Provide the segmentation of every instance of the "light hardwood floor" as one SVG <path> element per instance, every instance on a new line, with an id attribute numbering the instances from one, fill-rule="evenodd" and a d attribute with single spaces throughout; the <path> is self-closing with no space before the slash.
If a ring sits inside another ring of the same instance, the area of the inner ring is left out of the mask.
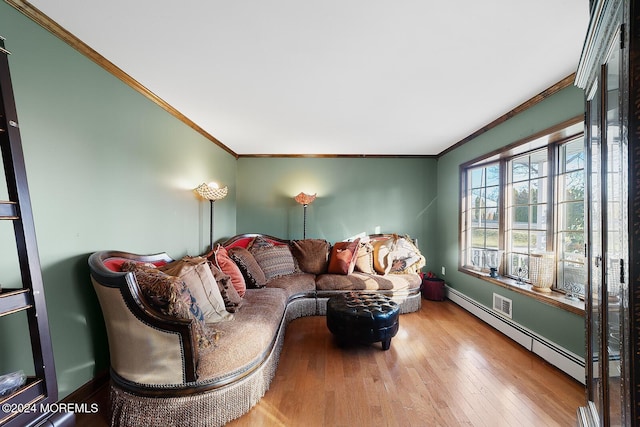
<path id="1" fill-rule="evenodd" d="M 270 389 L 259 403 L 247 414 L 228 425 L 236 427 L 249 426 L 470 426 L 576 426 L 576 409 L 585 404 L 584 386 L 450 302 L 435 302 L 423 300 L 423 308 L 418 312 L 400 316 L 400 328 L 388 351 L 382 351 L 380 344 L 337 347 L 327 328 L 324 317 L 298 318 L 288 326 L 279 365 Z M 107 425 L 102 413 L 100 417 L 78 420 L 78 427 Z"/>

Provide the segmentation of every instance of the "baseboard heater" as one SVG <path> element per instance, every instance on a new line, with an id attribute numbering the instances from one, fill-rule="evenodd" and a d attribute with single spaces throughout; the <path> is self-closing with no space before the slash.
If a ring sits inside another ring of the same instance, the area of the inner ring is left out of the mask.
<path id="1" fill-rule="evenodd" d="M 501 314 L 498 313 L 450 287 L 446 286 L 447 298 L 513 340 L 583 384 L 585 384 L 585 363 L 584 359 L 528 329 Z"/>

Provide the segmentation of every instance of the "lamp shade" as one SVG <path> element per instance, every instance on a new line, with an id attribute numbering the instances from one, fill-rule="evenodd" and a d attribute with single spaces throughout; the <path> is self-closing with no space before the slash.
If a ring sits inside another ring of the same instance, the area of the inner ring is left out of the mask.
<path id="1" fill-rule="evenodd" d="M 228 187 L 226 186 L 219 188 L 215 185 L 210 184 L 202 183 L 194 190 L 203 198 L 209 200 L 214 201 L 222 199 L 227 196 L 228 191 Z"/>
<path id="2" fill-rule="evenodd" d="M 316 198 L 316 194 L 310 195 L 306 194 L 303 192 L 301 192 L 294 198 L 296 202 L 304 206 L 311 204 Z"/>

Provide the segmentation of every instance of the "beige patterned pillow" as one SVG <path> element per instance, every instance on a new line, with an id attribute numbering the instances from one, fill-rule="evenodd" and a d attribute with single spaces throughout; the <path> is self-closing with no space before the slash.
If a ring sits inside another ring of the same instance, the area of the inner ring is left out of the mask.
<path id="1" fill-rule="evenodd" d="M 373 245 L 369 242 L 360 242 L 358 249 L 355 267 L 355 270 L 368 274 L 376 274 L 376 271 L 374 270 Z"/>
<path id="2" fill-rule="evenodd" d="M 153 307 L 165 315 L 176 318 L 193 320 L 198 347 L 207 347 L 211 344 L 211 340 L 207 335 L 204 324 L 204 317 L 200 308 L 183 280 L 160 271 L 155 266 L 131 261 L 127 261 L 122 264 L 121 271 L 133 273 L 146 301 Z"/>
<path id="3" fill-rule="evenodd" d="M 222 321 L 231 320 L 233 316 L 227 311 L 219 289 L 210 268 L 209 263 L 205 257 L 184 257 L 183 259 L 172 262 L 164 266 L 159 269 L 167 274 L 181 278 L 185 283 L 196 300 L 202 311 L 206 323 L 214 323 Z"/>

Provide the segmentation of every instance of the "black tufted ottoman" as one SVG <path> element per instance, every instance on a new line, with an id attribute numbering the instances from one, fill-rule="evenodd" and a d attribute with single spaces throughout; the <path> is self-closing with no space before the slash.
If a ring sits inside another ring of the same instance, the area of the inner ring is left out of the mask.
<path id="1" fill-rule="evenodd" d="M 399 306 L 385 295 L 350 292 L 331 297 L 328 301 L 326 317 L 328 329 L 334 334 L 339 341 L 344 343 L 351 342 L 372 343 L 381 341 L 383 350 L 389 349 L 392 337 L 396 335 L 399 327 Z"/>

